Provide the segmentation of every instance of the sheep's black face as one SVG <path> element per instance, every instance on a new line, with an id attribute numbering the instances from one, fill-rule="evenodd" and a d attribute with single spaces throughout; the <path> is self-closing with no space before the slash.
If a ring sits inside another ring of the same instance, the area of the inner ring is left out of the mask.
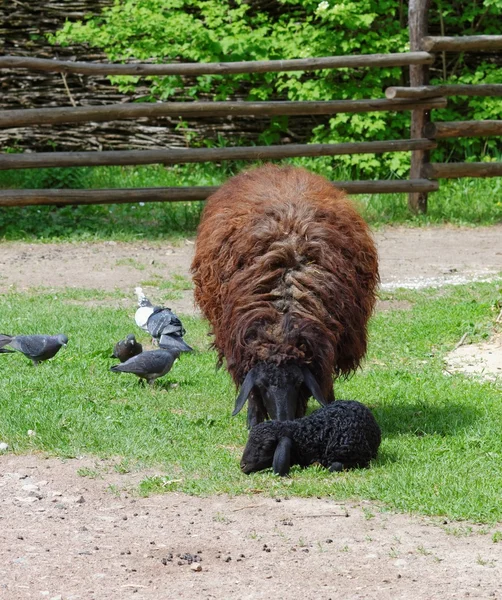
<path id="1" fill-rule="evenodd" d="M 268 422 L 259 424 L 252 428 L 240 463 L 241 469 L 246 474 L 272 467 L 273 460 L 278 441 L 277 435 L 273 432 L 271 426 L 273 424 Z"/>
<path id="2" fill-rule="evenodd" d="M 279 365 L 271 363 L 263 363 L 256 366 L 257 374 L 255 382 L 255 386 L 258 390 L 268 414 L 271 419 L 282 421 L 295 419 L 299 400 L 300 388 L 304 380 L 302 372 L 298 366 L 293 364 Z"/>
<path id="3" fill-rule="evenodd" d="M 262 421 L 264 416 L 268 415 L 272 420 L 282 421 L 293 420 L 304 415 L 306 397 L 304 392 L 307 391 L 324 406 L 326 401 L 318 384 L 308 367 L 304 366 L 300 367 L 292 363 L 279 365 L 267 362 L 262 362 L 257 364 L 247 373 L 235 402 L 235 407 L 232 415 L 235 416 L 241 410 L 249 396 L 253 392 L 254 405 L 248 409 L 248 426 L 252 426 Z"/>

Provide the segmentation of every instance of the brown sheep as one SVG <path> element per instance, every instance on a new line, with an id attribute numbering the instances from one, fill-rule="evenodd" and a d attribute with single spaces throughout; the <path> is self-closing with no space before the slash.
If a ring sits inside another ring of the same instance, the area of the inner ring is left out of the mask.
<path id="1" fill-rule="evenodd" d="M 196 302 L 211 325 L 220 365 L 224 359 L 235 384 L 241 387 L 233 414 L 239 413 L 249 396 L 248 426 L 251 427 L 269 417 L 276 420 L 289 420 L 304 416 L 310 394 L 323 405 L 334 400 L 333 377 L 351 374 L 359 365 L 367 347 L 367 323 L 375 304 L 375 292 L 379 279 L 376 249 L 368 228 L 344 193 L 324 178 L 300 168 L 267 164 L 232 177 L 207 200 L 198 231 L 192 268 Z"/>

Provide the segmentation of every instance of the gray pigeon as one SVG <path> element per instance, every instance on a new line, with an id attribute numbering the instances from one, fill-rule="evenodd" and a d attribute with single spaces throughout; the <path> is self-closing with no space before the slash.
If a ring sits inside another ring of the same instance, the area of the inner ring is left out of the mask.
<path id="1" fill-rule="evenodd" d="M 32 360 L 34 365 L 51 358 L 57 353 L 62 346 L 66 346 L 68 342 L 68 337 L 62 333 L 55 336 L 45 335 L 26 335 L 12 336 L 4 334 L 0 334 L 0 349 L 7 345 L 11 348 L 20 352 Z M 8 350 L 3 351 L 8 353 Z"/>
<path id="2" fill-rule="evenodd" d="M 128 334 L 125 339 L 120 341 L 115 344 L 112 356 L 112 358 L 118 358 L 122 364 L 130 358 L 139 354 L 143 351 L 142 345 L 138 342 L 133 334 Z"/>
<path id="3" fill-rule="evenodd" d="M 143 379 L 147 380 L 149 384 L 153 384 L 156 379 L 165 375 L 170 371 L 175 361 L 179 356 L 179 350 L 173 350 L 160 349 L 156 350 L 143 352 L 135 356 L 120 364 L 112 366 L 110 370 L 116 372 L 121 372 L 132 373 Z"/>
<path id="4" fill-rule="evenodd" d="M 180 320 L 177 316 L 170 308 L 164 307 L 155 307 L 154 311 L 147 321 L 147 328 L 153 340 L 157 342 L 161 348 L 176 348 L 183 352 L 191 352 L 194 350 L 182 339 L 186 332 Z"/>
<path id="5" fill-rule="evenodd" d="M 138 300 L 138 308 L 135 314 L 135 321 L 138 326 L 149 332 L 152 337 L 152 341 L 157 344 L 162 348 L 171 349 L 177 349 L 183 352 L 191 352 L 194 350 L 182 339 L 186 332 L 180 320 L 174 312 L 168 307 L 153 306 L 152 304 L 144 294 L 141 287 L 137 287 L 135 290 Z"/>

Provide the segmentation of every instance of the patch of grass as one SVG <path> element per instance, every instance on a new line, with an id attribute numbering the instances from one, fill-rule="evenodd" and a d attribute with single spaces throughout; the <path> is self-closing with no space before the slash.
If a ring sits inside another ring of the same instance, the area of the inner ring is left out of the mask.
<path id="1" fill-rule="evenodd" d="M 501 282 L 419 291 L 399 290 L 385 297 L 407 302 L 408 309 L 379 312 L 371 322 L 369 354 L 364 368 L 348 380 L 335 383 L 336 397 L 357 399 L 371 406 L 382 429 L 383 440 L 379 457 L 369 469 L 332 474 L 315 466 L 304 470 L 294 466 L 290 478 L 276 478 L 269 470 L 246 477 L 239 469 L 239 461 L 247 436 L 244 411 L 232 419 L 235 389 L 225 369 L 215 370 L 216 354 L 208 349 L 207 324 L 196 317 L 183 316 L 187 341 L 197 352 L 182 356 L 169 374 L 150 387 L 141 387 L 134 376 L 109 372 L 111 346 L 134 328 L 130 311 L 117 307 L 111 294 L 109 306 L 90 307 L 68 303 L 64 299 L 87 297 L 83 291 L 71 290 L 52 293 L 42 290 L 24 293 L 13 291 L 0 295 L 0 329 L 15 333 L 66 332 L 70 343 L 51 360 L 36 367 L 20 354 L 0 355 L 2 378 L 0 389 L 0 440 L 7 442 L 13 452 L 42 451 L 61 456 L 91 455 L 116 461 L 118 472 L 130 470 L 133 465 L 156 466 L 161 474 L 145 479 L 139 489 L 144 494 L 175 490 L 200 495 L 219 493 L 264 493 L 273 497 L 328 496 L 338 500 L 359 498 L 377 502 L 390 509 L 491 523 L 502 519 L 500 462 L 502 455 L 500 387 L 496 384 L 443 373 L 443 359 L 470 326 L 473 341 L 480 339 L 492 328 L 502 294 Z M 137 330 L 138 341 L 149 342 L 147 333 Z M 109 491 L 120 494 L 116 486 Z"/>
<path id="2" fill-rule="evenodd" d="M 499 543 L 501 540 L 502 542 L 502 532 L 497 530 L 492 535 L 492 542 L 495 543 Z"/>
<path id="3" fill-rule="evenodd" d="M 77 474 L 81 477 L 84 477 L 92 479 L 97 479 L 102 478 L 102 474 L 96 469 L 92 469 L 87 467 L 84 467 L 77 470 Z"/>
<path id="4" fill-rule="evenodd" d="M 126 266 L 142 271 L 146 269 L 146 265 L 142 263 L 141 263 L 135 259 L 130 257 L 126 257 L 128 258 L 123 258 L 116 260 L 116 265 L 119 266 Z"/>
<path id="5" fill-rule="evenodd" d="M 62 240 L 113 240 L 160 239 L 194 235 L 202 212 L 203 202 L 127 203 L 125 204 L 58 207 L 54 206 L 0 207 L 0 239 L 9 240 L 51 241 Z M 241 170 L 259 163 L 244 162 L 230 163 L 218 164 L 207 163 L 175 166 L 168 168 L 158 165 L 134 167 L 103 167 L 0 171 L 0 188 L 20 189 L 53 187 L 72 188 L 129 188 L 197 185 L 204 186 L 218 185 Z M 502 178 L 443 180 L 438 192 L 430 194 L 428 215 L 415 216 L 408 213 L 406 194 L 383 194 L 354 196 L 364 217 L 375 227 L 398 223 L 413 226 L 446 223 L 461 225 L 493 224 L 502 221 Z M 291 159 L 283 162 L 301 165 L 324 175 L 333 163 L 317 159 Z M 339 168 L 330 177 L 335 180 L 351 180 L 351 174 Z"/>

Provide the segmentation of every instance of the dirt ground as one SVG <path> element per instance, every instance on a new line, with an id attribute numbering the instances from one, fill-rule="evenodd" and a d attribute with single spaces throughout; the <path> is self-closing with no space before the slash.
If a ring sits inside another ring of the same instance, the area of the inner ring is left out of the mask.
<path id="1" fill-rule="evenodd" d="M 97 461 L 91 457 L 63 460 L 34 455 L 14 456 L 8 453 L 0 455 L 0 599 L 92 600 L 197 598 L 282 599 L 386 599 L 502 598 L 502 550 L 492 537 L 502 526 L 490 528 L 390 513 L 371 503 L 336 503 L 328 499 L 273 499 L 261 496 L 196 498 L 173 493 L 142 499 L 135 494 L 135 486 L 146 473 L 117 474 L 110 462 Z M 0 293 L 13 286 L 21 290 L 39 286 L 130 290 L 133 304 L 133 289 L 140 281 L 177 274 L 188 276 L 194 240 L 187 240 L 178 246 L 147 242 L 127 243 L 43 244 L 4 243 L 0 245 Z M 496 280 L 502 271 L 502 226 L 475 229 L 435 228 L 414 229 L 390 228 L 375 233 L 381 261 L 382 289 L 429 287 L 475 280 Z M 477 361 L 490 353 L 489 369 L 481 367 L 482 374 L 497 378 L 502 372 L 501 338 L 494 337 L 488 349 L 472 351 Z M 170 305 L 181 313 L 195 313 L 190 290 Z M 102 474 L 96 479 L 79 477 L 78 470 L 87 467 Z M 447 370 L 465 367 L 473 357 L 448 365 Z M 163 296 L 152 291 L 153 299 L 161 301 Z"/>

